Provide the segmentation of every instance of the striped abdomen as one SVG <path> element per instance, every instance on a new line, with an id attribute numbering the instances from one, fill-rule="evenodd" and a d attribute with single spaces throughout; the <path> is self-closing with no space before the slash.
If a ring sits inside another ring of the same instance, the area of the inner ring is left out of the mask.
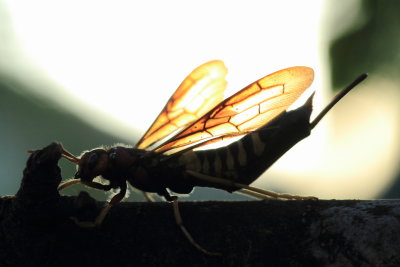
<path id="1" fill-rule="evenodd" d="M 235 142 L 227 146 L 215 149 L 196 151 L 189 151 L 182 154 L 179 159 L 180 163 L 184 165 L 186 169 L 216 177 L 230 180 L 244 184 L 250 184 L 256 179 L 278 159 L 295 144 L 310 134 L 310 127 L 309 120 L 312 109 L 311 99 L 305 105 L 295 110 L 284 113 L 267 125 Z M 226 187 L 194 179 L 193 184 L 199 186 L 210 186 L 218 188 L 226 189 Z"/>

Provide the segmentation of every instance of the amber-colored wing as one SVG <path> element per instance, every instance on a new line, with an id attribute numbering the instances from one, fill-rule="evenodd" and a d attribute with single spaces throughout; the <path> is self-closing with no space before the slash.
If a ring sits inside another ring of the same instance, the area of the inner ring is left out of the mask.
<path id="1" fill-rule="evenodd" d="M 140 141 L 136 144 L 136 148 L 145 149 L 177 130 L 192 123 L 204 115 L 205 113 L 218 104 L 224 99 L 224 91 L 226 87 L 226 78 L 227 70 L 223 62 L 218 60 L 214 60 L 199 66 L 188 75 L 168 101 L 164 108 Z"/>
<path id="2" fill-rule="evenodd" d="M 263 126 L 283 112 L 310 86 L 314 77 L 313 69 L 306 67 L 293 67 L 278 71 L 263 78 L 251 84 L 232 96 L 228 98 L 195 122 L 153 151 L 162 153 L 172 149 L 181 148 L 221 136 L 227 136 L 242 135 L 255 130 Z"/>

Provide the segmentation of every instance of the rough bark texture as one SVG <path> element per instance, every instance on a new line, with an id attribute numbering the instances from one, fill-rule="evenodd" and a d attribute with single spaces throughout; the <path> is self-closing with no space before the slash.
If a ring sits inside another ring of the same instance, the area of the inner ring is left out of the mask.
<path id="1" fill-rule="evenodd" d="M 60 170 L 57 165 L 61 151 L 56 143 L 34 153 L 29 158 L 20 189 L 15 198 L 0 198 L 0 266 L 204 266 L 400 266 L 400 200 L 361 201 L 357 200 L 276 201 L 204 202 L 182 202 L 180 206 L 184 223 L 197 242 L 208 250 L 221 252 L 222 256 L 208 256 L 195 249 L 187 240 L 175 223 L 170 203 L 122 203 L 111 210 L 102 226 L 94 229 L 78 228 L 69 217 L 75 216 L 83 220 L 93 218 L 104 203 L 97 202 L 83 192 L 77 197 L 62 197 L 58 194 L 57 186 L 61 180 Z"/>

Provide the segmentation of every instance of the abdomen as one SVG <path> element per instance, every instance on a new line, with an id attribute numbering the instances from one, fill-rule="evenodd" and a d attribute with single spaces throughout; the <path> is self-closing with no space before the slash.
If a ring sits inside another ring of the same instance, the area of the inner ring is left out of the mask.
<path id="1" fill-rule="evenodd" d="M 179 159 L 180 163 L 184 165 L 186 169 L 211 176 L 225 179 L 244 184 L 250 184 L 255 180 L 278 159 L 288 150 L 298 142 L 310 134 L 309 119 L 311 112 L 311 106 L 304 106 L 293 111 L 284 113 L 271 123 L 227 146 L 216 149 L 195 151 L 189 151 L 182 154 Z M 193 178 L 193 184 L 199 186 L 209 186 L 223 189 L 227 189 L 225 186 L 202 181 L 198 178 Z"/>

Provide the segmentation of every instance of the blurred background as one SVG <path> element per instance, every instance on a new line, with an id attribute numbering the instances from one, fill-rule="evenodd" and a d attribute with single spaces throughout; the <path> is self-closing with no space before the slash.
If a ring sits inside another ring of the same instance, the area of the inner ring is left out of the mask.
<path id="1" fill-rule="evenodd" d="M 189 72 L 200 64 L 213 59 L 224 60 L 229 70 L 228 81 L 228 95 L 265 75 L 283 68 L 300 65 L 309 66 L 315 70 L 315 80 L 311 88 L 317 92 L 314 111 L 318 113 L 334 94 L 362 73 L 369 72 L 369 78 L 342 100 L 313 132 L 311 137 L 298 144 L 255 182 L 255 186 L 280 192 L 328 198 L 400 198 L 399 160 L 400 92 L 400 2 L 395 0 L 289 1 L 183 1 L 66 1 L 40 0 L 34 1 L 0 0 L 0 195 L 14 194 L 18 189 L 28 154 L 26 150 L 44 147 L 53 141 L 61 141 L 70 152 L 78 155 L 83 151 L 103 145 L 122 143 L 134 145 L 156 117 L 170 96 Z M 190 194 L 190 199 L 224 199 L 241 197 L 217 190 L 201 188 Z M 65 179 L 73 176 L 75 167 L 65 160 L 61 160 L 62 174 Z M 63 194 L 76 194 L 84 188 L 74 185 Z M 101 192 L 90 191 L 100 199 L 110 197 Z M 131 194 L 130 198 L 140 200 L 141 194 Z"/>

